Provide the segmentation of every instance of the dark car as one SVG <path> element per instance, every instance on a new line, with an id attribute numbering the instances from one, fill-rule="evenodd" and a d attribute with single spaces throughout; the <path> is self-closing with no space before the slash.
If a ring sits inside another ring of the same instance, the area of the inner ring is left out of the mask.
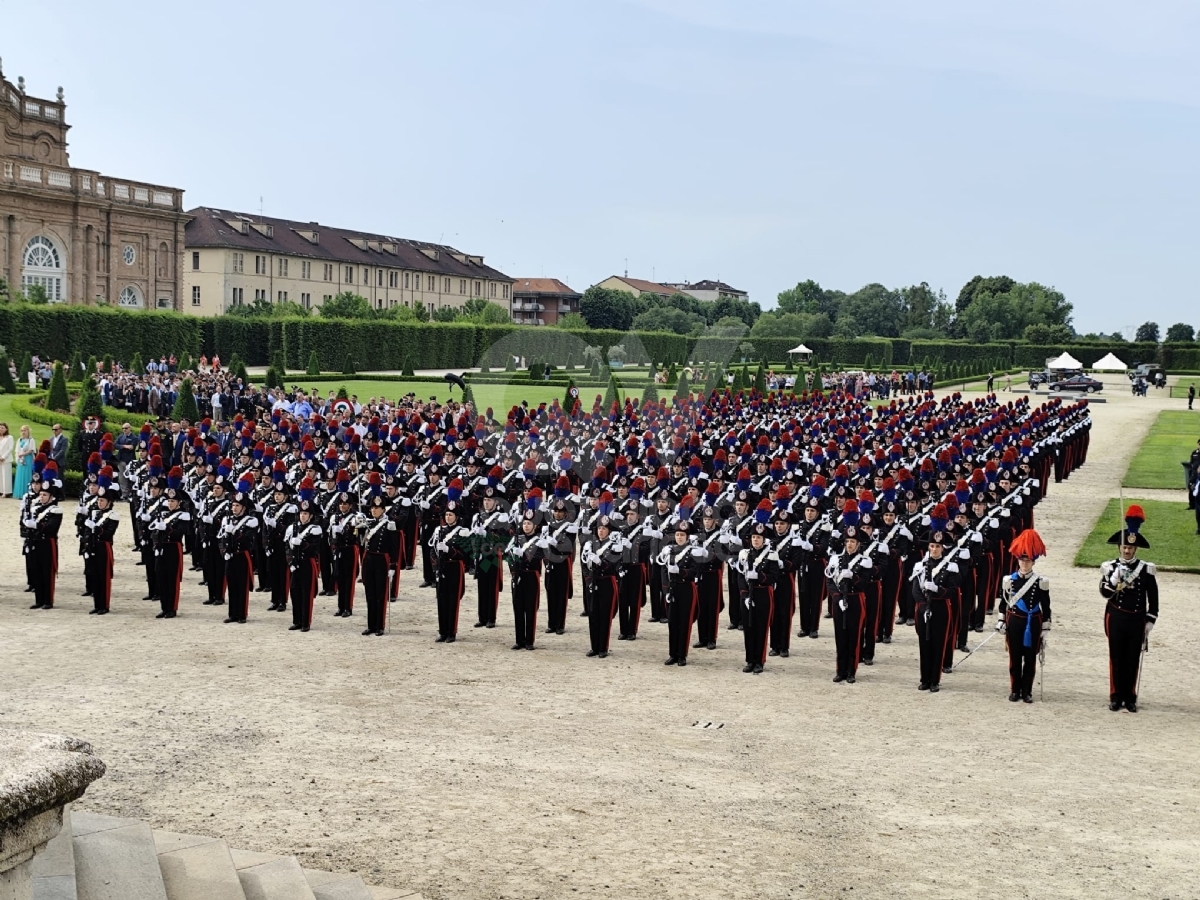
<path id="1" fill-rule="evenodd" d="M 1048 371 L 1043 370 L 1041 371 L 1031 371 L 1028 377 L 1028 383 L 1031 388 L 1050 382 L 1050 376 Z"/>
<path id="2" fill-rule="evenodd" d="M 1153 384 L 1158 380 L 1158 376 L 1163 373 L 1162 367 L 1156 364 L 1139 364 L 1127 372 L 1127 376 L 1131 382 L 1136 381 L 1138 377 L 1143 378 L 1148 382 Z"/>
<path id="3" fill-rule="evenodd" d="M 1103 390 L 1103 383 L 1089 376 L 1080 374 L 1051 382 L 1049 386 L 1052 391 L 1077 391 L 1089 393 L 1093 393 Z"/>

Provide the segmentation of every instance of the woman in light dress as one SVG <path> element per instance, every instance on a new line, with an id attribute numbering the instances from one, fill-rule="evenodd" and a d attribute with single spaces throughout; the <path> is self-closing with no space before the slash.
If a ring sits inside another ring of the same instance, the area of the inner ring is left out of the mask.
<path id="1" fill-rule="evenodd" d="M 0 422 L 0 495 L 11 498 L 13 491 L 13 480 L 15 441 L 8 428 L 7 423 Z"/>
<path id="2" fill-rule="evenodd" d="M 33 460 L 36 452 L 36 446 L 28 426 L 23 424 L 20 429 L 20 436 L 16 446 L 16 472 L 12 495 L 17 498 L 23 498 L 28 491 L 31 480 Z"/>

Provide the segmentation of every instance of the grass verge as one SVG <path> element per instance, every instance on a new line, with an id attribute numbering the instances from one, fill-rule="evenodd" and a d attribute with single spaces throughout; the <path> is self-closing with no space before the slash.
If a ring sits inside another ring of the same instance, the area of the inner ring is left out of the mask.
<path id="1" fill-rule="evenodd" d="M 1162 568 L 1200 574 L 1200 535 L 1195 535 L 1196 525 L 1194 513 L 1186 504 L 1126 497 L 1126 505 L 1136 503 L 1142 507 L 1148 519 L 1141 530 L 1151 545 L 1151 549 L 1139 552 L 1141 556 Z M 1117 555 L 1117 546 L 1107 544 L 1108 538 L 1122 526 L 1120 499 L 1114 498 L 1109 501 L 1101 518 L 1078 552 L 1074 561 L 1075 566 L 1092 568 Z"/>
<path id="2" fill-rule="evenodd" d="M 1184 489 L 1186 484 L 1180 463 L 1188 460 L 1200 434 L 1200 413 L 1184 410 L 1168 410 L 1160 413 L 1128 469 L 1122 483 L 1125 488 Z"/>

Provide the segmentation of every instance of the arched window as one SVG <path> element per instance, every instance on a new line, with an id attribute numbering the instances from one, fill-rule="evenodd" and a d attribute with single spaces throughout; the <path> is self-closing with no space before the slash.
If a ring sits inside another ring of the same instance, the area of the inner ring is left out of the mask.
<path id="1" fill-rule="evenodd" d="M 39 235 L 30 240 L 25 249 L 22 276 L 23 290 L 27 291 L 31 287 L 38 286 L 45 290 L 49 302 L 60 302 L 64 300 L 63 283 L 64 273 L 61 256 L 56 246 L 49 238 Z"/>
<path id="2" fill-rule="evenodd" d="M 144 307 L 144 302 L 142 294 L 138 287 L 133 285 L 129 285 L 122 290 L 119 296 L 118 305 L 123 308 L 133 308 L 140 309 Z"/>

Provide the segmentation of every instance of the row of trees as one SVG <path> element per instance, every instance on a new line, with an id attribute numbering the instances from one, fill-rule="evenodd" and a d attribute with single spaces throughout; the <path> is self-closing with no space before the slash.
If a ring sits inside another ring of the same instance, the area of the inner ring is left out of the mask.
<path id="1" fill-rule="evenodd" d="M 664 332 L 696 336 L 715 326 L 744 330 L 752 326 L 763 314 L 760 305 L 731 297 L 722 297 L 715 301 L 703 301 L 681 291 L 668 297 L 644 292 L 636 296 L 624 291 L 593 286 L 583 293 L 580 303 L 580 316 L 566 316 L 560 327 Z"/>
<path id="2" fill-rule="evenodd" d="M 1196 329 L 1185 323 L 1175 323 L 1167 329 L 1164 340 L 1168 343 L 1190 343 L 1196 341 L 1198 334 Z M 1138 327 L 1135 339 L 1140 342 L 1160 342 L 1160 329 L 1158 323 L 1149 321 Z"/>
<path id="3" fill-rule="evenodd" d="M 810 279 L 778 294 L 778 309 L 761 317 L 751 330 L 751 337 L 843 338 L 880 337 L 915 339 L 968 339 L 978 344 L 1004 340 L 1026 340 L 1039 343 L 1067 342 L 1075 337 L 1071 322 L 1073 308 L 1060 291 L 1034 282 L 1020 283 L 1006 276 L 987 277 L 977 276 L 964 286 L 952 305 L 942 290 L 934 291 L 927 283 L 892 289 L 878 283 L 869 284 L 850 294 L 834 289 L 827 289 Z"/>

